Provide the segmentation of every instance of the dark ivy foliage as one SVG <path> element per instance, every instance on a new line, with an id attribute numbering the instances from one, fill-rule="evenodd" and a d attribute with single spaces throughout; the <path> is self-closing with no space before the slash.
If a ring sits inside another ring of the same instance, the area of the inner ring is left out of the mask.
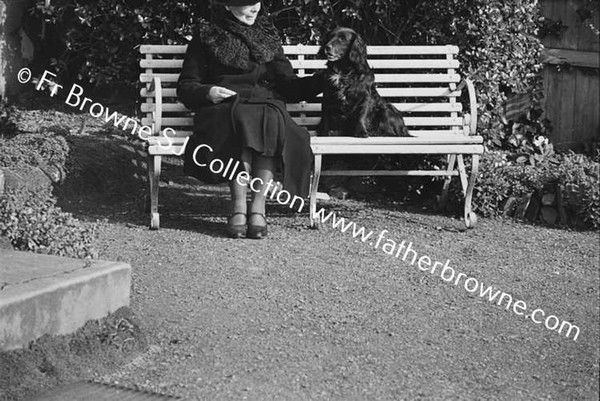
<path id="1" fill-rule="evenodd" d="M 0 196 L 0 235 L 8 237 L 14 247 L 20 250 L 40 253 L 79 258 L 97 258 L 97 253 L 92 246 L 95 235 L 95 226 L 83 223 L 76 219 L 69 213 L 65 213 L 55 205 L 56 201 L 49 193 L 41 191 L 34 192 L 18 191 L 11 190 Z"/>
<path id="2" fill-rule="evenodd" d="M 55 70 L 61 74 L 65 80 L 76 78 L 94 85 L 100 85 L 121 82 L 135 87 L 139 71 L 137 67 L 139 59 L 138 45 L 143 43 L 168 44 L 184 43 L 186 36 L 191 34 L 193 26 L 200 17 L 200 13 L 206 14 L 208 9 L 205 1 L 109 0 L 54 0 L 48 5 L 38 0 L 33 13 L 46 22 L 48 35 L 56 37 L 62 42 L 51 61 Z M 54 38 L 48 38 L 51 43 Z"/>
<path id="3" fill-rule="evenodd" d="M 501 147 L 508 136 L 501 119 L 502 109 L 507 93 L 536 92 L 540 40 L 536 36 L 540 19 L 537 0 L 363 0 L 341 1 L 319 0 L 265 0 L 265 7 L 273 17 L 288 43 L 317 44 L 324 32 L 338 25 L 349 26 L 358 31 L 369 44 L 453 44 L 459 46 L 463 75 L 470 77 L 476 85 L 480 107 L 479 120 L 480 132 L 492 147 Z M 56 29 L 56 33 L 64 40 L 64 49 L 53 61 L 57 70 L 67 72 L 93 84 L 122 82 L 135 87 L 138 76 L 137 64 L 138 60 L 137 46 L 142 43 L 165 44 L 186 43 L 199 19 L 211 19 L 210 1 L 189 0 L 178 1 L 70 0 L 55 0 L 47 7 L 44 1 L 38 0 L 35 12 Z"/>

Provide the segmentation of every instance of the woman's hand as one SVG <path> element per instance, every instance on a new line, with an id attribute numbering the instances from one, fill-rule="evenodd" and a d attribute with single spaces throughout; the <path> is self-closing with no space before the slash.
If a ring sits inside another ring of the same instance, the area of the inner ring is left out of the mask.
<path id="1" fill-rule="evenodd" d="M 217 104 L 232 96 L 236 95 L 237 93 L 224 87 L 216 86 L 211 87 L 207 96 L 212 103 Z"/>

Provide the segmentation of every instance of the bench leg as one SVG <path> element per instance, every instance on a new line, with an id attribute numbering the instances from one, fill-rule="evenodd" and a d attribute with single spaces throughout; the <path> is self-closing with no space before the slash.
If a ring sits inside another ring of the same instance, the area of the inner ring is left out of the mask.
<path id="1" fill-rule="evenodd" d="M 478 175 L 479 163 L 480 155 L 476 154 L 472 156 L 472 167 L 465 195 L 464 218 L 465 224 L 467 228 L 474 228 L 477 222 L 477 218 L 476 214 L 472 210 L 472 197 L 475 184 Z"/>
<path id="2" fill-rule="evenodd" d="M 450 187 L 452 176 L 448 175 L 445 179 L 440 197 L 438 203 L 438 210 L 444 210 L 447 203 L 449 187 Z M 453 172 L 455 168 L 457 158 L 455 154 L 450 154 L 452 155 L 448 155 L 448 164 L 447 171 L 449 174 Z"/>
<path id="3" fill-rule="evenodd" d="M 466 171 L 464 160 L 464 158 L 462 154 L 458 154 L 460 155 L 457 155 L 458 167 L 461 184 L 463 195 L 464 196 L 466 196 L 466 192 L 468 184 L 468 177 Z"/>
<path id="4" fill-rule="evenodd" d="M 314 155 L 314 168 L 310 191 L 310 199 L 309 212 L 310 226 L 314 228 L 318 228 L 318 222 L 315 221 L 316 210 L 317 192 L 321 173 L 322 159 L 322 155 Z"/>
<path id="5" fill-rule="evenodd" d="M 149 190 L 150 188 L 150 214 L 151 216 L 150 229 L 157 230 L 160 228 L 160 223 L 158 209 L 158 202 L 159 182 L 161 170 L 161 156 L 149 155 L 148 160 Z"/>

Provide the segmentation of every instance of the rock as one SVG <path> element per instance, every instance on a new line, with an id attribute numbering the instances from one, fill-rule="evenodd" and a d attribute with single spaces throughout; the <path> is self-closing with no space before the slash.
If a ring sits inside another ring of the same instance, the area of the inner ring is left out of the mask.
<path id="1" fill-rule="evenodd" d="M 36 192 L 42 190 L 48 190 L 52 188 L 53 184 L 53 180 L 43 171 L 40 168 L 27 165 L 19 165 L 18 169 L 4 170 L 4 190 L 23 190 Z"/>
<path id="2" fill-rule="evenodd" d="M 345 188 L 341 187 L 335 187 L 330 189 L 329 194 L 334 197 L 342 200 L 346 199 L 347 195 L 348 197 L 348 192 Z"/>
<path id="3" fill-rule="evenodd" d="M 518 204 L 515 211 L 514 218 L 520 220 L 524 219 L 527 208 L 528 209 L 532 196 L 533 195 L 529 194 L 525 196 L 518 199 Z"/>
<path id="4" fill-rule="evenodd" d="M 327 193 L 321 192 L 317 192 L 316 198 L 318 199 L 316 200 L 320 200 L 329 201 L 331 199 L 329 195 Z"/>
<path id="5" fill-rule="evenodd" d="M 506 202 L 503 208 L 503 216 L 506 217 L 512 217 L 515 213 L 517 206 L 517 199 L 514 197 L 510 197 Z"/>
<path id="6" fill-rule="evenodd" d="M 14 248 L 9 238 L 5 236 L 0 235 L 0 250 L 14 250 Z"/>
<path id="7" fill-rule="evenodd" d="M 562 191 L 561 187 L 557 192 L 556 200 L 557 208 L 559 215 L 559 220 L 562 225 L 567 225 L 568 223 L 568 219 L 566 211 L 563 204 Z"/>
<path id="8" fill-rule="evenodd" d="M 549 206 L 554 205 L 556 198 L 556 194 L 554 193 L 547 193 L 543 195 L 541 201 L 542 205 L 547 206 Z"/>
<path id="9" fill-rule="evenodd" d="M 47 164 L 49 165 L 43 165 L 39 166 L 40 170 L 46 174 L 50 179 L 53 183 L 58 184 L 63 182 L 65 178 L 65 174 L 63 170 L 55 165 L 51 165 Z"/>
<path id="10" fill-rule="evenodd" d="M 532 196 L 528 205 L 525 211 L 525 218 L 529 221 L 533 222 L 536 220 L 539 213 L 540 207 L 540 201 L 538 197 L 536 196 Z"/>
<path id="11" fill-rule="evenodd" d="M 555 224 L 558 217 L 558 213 L 556 209 L 552 207 L 548 206 L 543 206 L 541 209 L 541 214 L 543 221 L 547 223 L 548 224 L 553 225 Z"/>

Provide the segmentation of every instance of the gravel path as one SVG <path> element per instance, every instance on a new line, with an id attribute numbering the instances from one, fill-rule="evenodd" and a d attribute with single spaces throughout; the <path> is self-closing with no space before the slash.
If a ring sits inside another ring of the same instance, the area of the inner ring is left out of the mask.
<path id="1" fill-rule="evenodd" d="M 133 308 L 146 324 L 154 349 L 136 366 L 102 379 L 196 399 L 321 399 L 325 400 L 374 399 L 598 399 L 598 236 L 593 233 L 576 233 L 484 219 L 475 230 L 459 231 L 461 223 L 448 217 L 380 208 L 357 202 L 332 202 L 328 208 L 372 230 L 389 230 L 385 237 L 412 241 L 418 253 L 445 262 L 468 275 L 581 327 L 581 334 L 576 342 L 465 291 L 388 255 L 329 227 L 319 231 L 308 229 L 306 217 L 289 214 L 276 205 L 271 205 L 270 236 L 266 241 L 234 240 L 224 237 L 225 189 L 221 187 L 194 188 L 174 185 L 162 192 L 163 227 L 158 233 L 147 229 L 144 215 L 102 225 L 100 240 L 101 258 L 131 262 L 134 269 Z"/>
<path id="2" fill-rule="evenodd" d="M 319 230 L 308 229 L 306 215 L 295 215 L 278 205 L 268 205 L 270 237 L 264 241 L 227 239 L 224 234 L 227 192 L 223 186 L 198 186 L 180 175 L 180 167 L 166 163 L 161 198 L 161 231 L 148 231 L 148 216 L 138 211 L 139 195 L 136 174 L 141 169 L 128 167 L 131 153 L 125 141 L 104 135 L 93 122 L 71 129 L 72 158 L 77 169 L 57 192 L 60 205 L 85 220 L 103 219 L 97 245 L 101 259 L 126 261 L 133 266 L 134 284 L 131 307 L 145 324 L 151 348 L 144 354 L 112 374 L 99 377 L 104 380 L 193 399 L 314 400 L 488 399 L 509 400 L 553 399 L 560 400 L 598 400 L 599 364 L 599 260 L 598 233 L 581 233 L 481 218 L 477 229 L 462 232 L 458 219 L 400 205 L 377 205 L 367 202 L 339 201 L 324 203 L 327 208 L 373 231 L 389 230 L 385 238 L 410 241 L 417 253 L 445 263 L 448 258 L 455 269 L 526 302 L 531 309 L 540 308 L 581 328 L 577 341 L 547 329 L 447 282 L 329 227 Z M 57 115 L 60 120 L 77 124 L 86 118 Z"/>

